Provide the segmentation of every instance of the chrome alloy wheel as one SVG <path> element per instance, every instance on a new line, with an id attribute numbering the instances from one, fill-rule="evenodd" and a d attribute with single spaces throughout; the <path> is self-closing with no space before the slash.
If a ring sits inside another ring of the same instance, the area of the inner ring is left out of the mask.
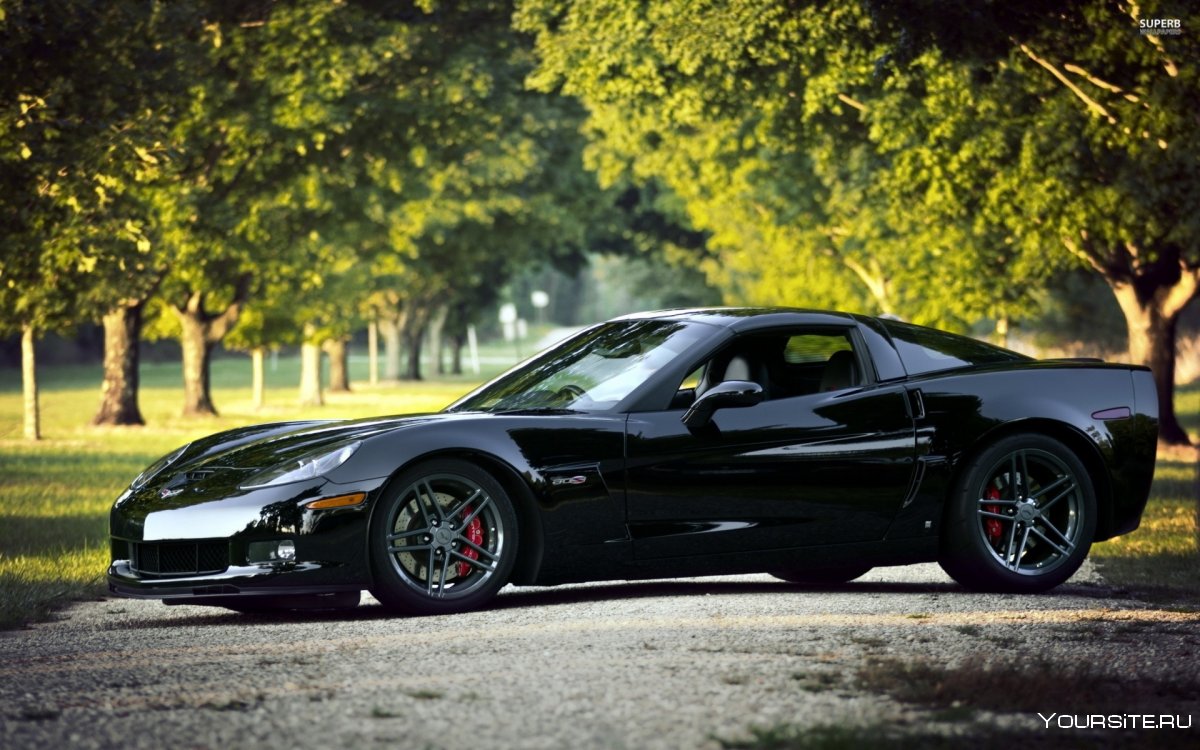
<path id="1" fill-rule="evenodd" d="M 468 596 L 487 586 L 496 573 L 505 549 L 505 523 L 494 498 L 475 480 L 458 474 L 440 473 L 424 476 L 408 485 L 394 505 L 387 523 L 387 556 L 397 577 L 415 592 L 431 599 L 455 599 Z"/>
<path id="2" fill-rule="evenodd" d="M 1020 575 L 1036 576 L 1046 574 L 1069 560 L 1082 540 L 1084 501 L 1080 481 L 1063 460 L 1048 451 L 1030 448 L 1014 451 L 1002 457 L 984 474 L 986 478 L 976 494 L 978 501 L 976 530 L 995 559 L 1008 570 Z"/>

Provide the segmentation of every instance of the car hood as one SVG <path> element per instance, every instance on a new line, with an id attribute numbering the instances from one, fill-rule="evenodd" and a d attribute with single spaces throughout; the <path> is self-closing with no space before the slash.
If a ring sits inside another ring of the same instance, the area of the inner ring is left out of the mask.
<path id="1" fill-rule="evenodd" d="M 437 414 L 426 414 L 339 421 L 316 421 L 273 423 L 233 429 L 202 438 L 191 443 L 177 460 L 146 483 L 144 489 L 155 492 L 164 488 L 175 488 L 202 482 L 210 477 L 218 476 L 226 483 L 243 481 L 259 472 L 325 447 L 332 449 L 339 445 L 414 426 L 439 418 Z"/>
<path id="2" fill-rule="evenodd" d="M 314 451 L 333 450 L 346 443 L 416 426 L 443 417 L 435 414 L 362 419 L 350 421 L 319 421 L 276 423 L 233 429 L 202 438 L 189 444 L 179 458 L 141 485 L 128 487 L 115 502 L 110 523 L 113 536 L 135 539 L 210 537 L 226 536 L 244 527 L 247 509 L 256 512 L 264 492 L 281 502 L 302 499 L 316 490 L 312 483 L 301 482 L 258 490 L 243 485 L 261 472 Z"/>
<path id="3" fill-rule="evenodd" d="M 298 455 L 326 446 L 330 447 L 421 424 L 439 418 L 436 414 L 370 418 L 357 420 L 278 423 L 237 429 L 207 437 L 193 443 L 181 458 L 179 468 L 267 469 Z"/>

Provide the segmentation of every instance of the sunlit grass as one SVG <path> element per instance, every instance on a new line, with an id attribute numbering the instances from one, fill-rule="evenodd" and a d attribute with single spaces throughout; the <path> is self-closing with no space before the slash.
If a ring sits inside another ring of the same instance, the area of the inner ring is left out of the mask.
<path id="1" fill-rule="evenodd" d="M 66 602 L 98 594 L 104 591 L 103 577 L 108 561 L 108 543 L 98 546 L 85 542 L 78 546 L 47 550 L 39 555 L 0 556 L 0 628 L 43 618 L 54 608 Z"/>
<path id="2" fill-rule="evenodd" d="M 1193 443 L 1200 442 L 1200 379 L 1187 385 L 1176 388 L 1175 403 L 1178 417 L 1181 424 L 1189 434 Z"/>
<path id="3" fill-rule="evenodd" d="M 1198 532 L 1200 505 L 1196 463 L 1160 460 L 1157 467 L 1151 497 L 1143 514 L 1139 528 L 1133 533 L 1096 545 L 1092 548 L 1091 557 L 1097 562 L 1102 574 L 1110 583 L 1147 592 L 1155 597 L 1200 604 L 1200 554 Z"/>

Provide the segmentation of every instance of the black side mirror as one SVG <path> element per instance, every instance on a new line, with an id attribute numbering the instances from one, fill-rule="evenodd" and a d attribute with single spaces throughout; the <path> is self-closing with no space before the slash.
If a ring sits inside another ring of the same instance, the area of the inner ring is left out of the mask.
<path id="1" fill-rule="evenodd" d="M 710 422 L 714 413 L 721 408 L 739 408 L 757 405 L 763 400 L 763 389 L 759 384 L 748 381 L 729 380 L 719 383 L 700 395 L 682 417 L 681 421 L 692 431 L 700 430 Z"/>

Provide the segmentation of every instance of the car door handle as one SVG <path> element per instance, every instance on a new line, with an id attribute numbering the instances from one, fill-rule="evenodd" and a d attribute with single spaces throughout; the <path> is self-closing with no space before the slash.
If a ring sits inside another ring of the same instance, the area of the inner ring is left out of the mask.
<path id="1" fill-rule="evenodd" d="M 926 416 L 926 411 L 923 396 L 920 389 L 912 389 L 907 392 L 909 401 L 910 412 L 914 421 L 922 419 Z"/>

